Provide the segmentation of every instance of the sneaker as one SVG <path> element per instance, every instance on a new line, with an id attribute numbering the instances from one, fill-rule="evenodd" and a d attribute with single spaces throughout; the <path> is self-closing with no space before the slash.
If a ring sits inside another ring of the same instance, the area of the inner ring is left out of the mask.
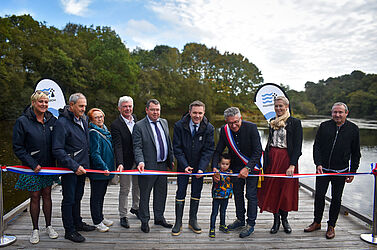
<path id="1" fill-rule="evenodd" d="M 228 225 L 228 229 L 230 230 L 234 230 L 241 227 L 245 226 L 245 222 L 241 222 L 240 220 L 236 219 L 232 224 Z"/>
<path id="2" fill-rule="evenodd" d="M 225 233 L 230 233 L 230 231 L 226 225 L 220 225 L 219 228 L 219 230 Z"/>
<path id="3" fill-rule="evenodd" d="M 210 229 L 209 233 L 209 237 L 211 238 L 215 238 L 215 229 L 213 228 L 214 229 Z"/>
<path id="4" fill-rule="evenodd" d="M 109 227 L 108 227 L 101 222 L 102 223 L 100 223 L 96 225 L 94 225 L 97 230 L 97 231 L 101 232 L 105 232 L 109 231 Z"/>
<path id="5" fill-rule="evenodd" d="M 250 235 L 254 232 L 254 226 L 248 225 L 240 232 L 239 236 L 240 238 L 244 238 Z"/>
<path id="6" fill-rule="evenodd" d="M 30 237 L 30 240 L 29 240 L 31 244 L 35 244 L 39 243 L 39 231 L 38 229 L 34 229 Z"/>
<path id="7" fill-rule="evenodd" d="M 113 225 L 114 222 L 105 218 L 104 218 L 102 222 L 103 224 L 109 227 Z"/>
<path id="8" fill-rule="evenodd" d="M 51 225 L 46 228 L 46 232 L 48 235 L 50 239 L 54 239 L 58 238 L 58 233 L 54 230 L 52 226 Z"/>

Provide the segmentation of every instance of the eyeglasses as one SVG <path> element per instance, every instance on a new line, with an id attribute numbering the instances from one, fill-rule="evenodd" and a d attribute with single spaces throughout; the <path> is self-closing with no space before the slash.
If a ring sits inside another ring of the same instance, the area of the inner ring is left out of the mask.
<path id="1" fill-rule="evenodd" d="M 226 123 L 230 126 L 234 125 L 239 124 L 239 123 L 241 120 L 241 118 L 233 122 L 228 122 Z"/>
<path id="2" fill-rule="evenodd" d="M 102 119 L 105 117 L 101 115 L 102 116 L 98 116 L 92 117 L 97 120 Z"/>

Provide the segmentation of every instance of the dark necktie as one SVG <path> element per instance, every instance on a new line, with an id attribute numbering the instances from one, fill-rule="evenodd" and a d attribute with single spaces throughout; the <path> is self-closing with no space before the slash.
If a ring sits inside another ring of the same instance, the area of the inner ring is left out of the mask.
<path id="1" fill-rule="evenodd" d="M 194 128 L 192 132 L 192 137 L 194 137 L 196 133 L 197 127 L 199 125 L 195 124 L 193 126 Z"/>
<path id="2" fill-rule="evenodd" d="M 157 122 L 152 122 L 155 126 L 155 130 L 157 135 L 158 145 L 159 143 L 160 155 L 160 160 L 163 161 L 165 153 L 164 150 L 164 146 L 162 138 L 161 133 L 157 125 Z"/>

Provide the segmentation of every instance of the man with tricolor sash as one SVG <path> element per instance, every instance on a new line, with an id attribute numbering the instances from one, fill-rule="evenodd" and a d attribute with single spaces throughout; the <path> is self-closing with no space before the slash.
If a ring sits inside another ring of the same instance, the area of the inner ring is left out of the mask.
<path id="1" fill-rule="evenodd" d="M 212 162 L 212 169 L 217 172 L 217 165 L 223 152 L 227 147 L 231 158 L 231 164 L 230 168 L 234 173 L 238 173 L 238 177 L 232 177 L 233 188 L 234 192 L 237 219 L 227 227 L 232 230 L 243 227 L 244 228 L 239 235 L 242 238 L 249 236 L 254 231 L 255 221 L 257 217 L 257 192 L 258 176 L 249 176 L 259 174 L 261 170 L 261 165 L 260 161 L 262 150 L 259 133 L 255 124 L 247 121 L 243 121 L 240 111 L 237 107 L 229 107 L 224 112 L 224 116 L 226 124 L 221 128 L 219 140 L 215 150 Z M 245 208 L 244 191 L 246 185 L 246 197 L 248 201 L 247 208 Z M 245 216 L 247 210 L 247 223 L 245 228 Z"/>

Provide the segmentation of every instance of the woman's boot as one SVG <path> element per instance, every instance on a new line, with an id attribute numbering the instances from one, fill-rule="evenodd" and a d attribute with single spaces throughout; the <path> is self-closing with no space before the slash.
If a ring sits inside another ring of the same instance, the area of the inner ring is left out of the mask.
<path id="1" fill-rule="evenodd" d="M 271 234 L 276 234 L 278 232 L 280 225 L 280 215 L 278 213 L 274 213 L 274 223 L 270 231 Z"/>
<path id="2" fill-rule="evenodd" d="M 281 214 L 281 219 L 282 223 L 285 233 L 289 234 L 293 231 L 292 230 L 289 224 L 287 219 L 288 213 L 287 211 L 279 210 L 280 216 Z"/>

